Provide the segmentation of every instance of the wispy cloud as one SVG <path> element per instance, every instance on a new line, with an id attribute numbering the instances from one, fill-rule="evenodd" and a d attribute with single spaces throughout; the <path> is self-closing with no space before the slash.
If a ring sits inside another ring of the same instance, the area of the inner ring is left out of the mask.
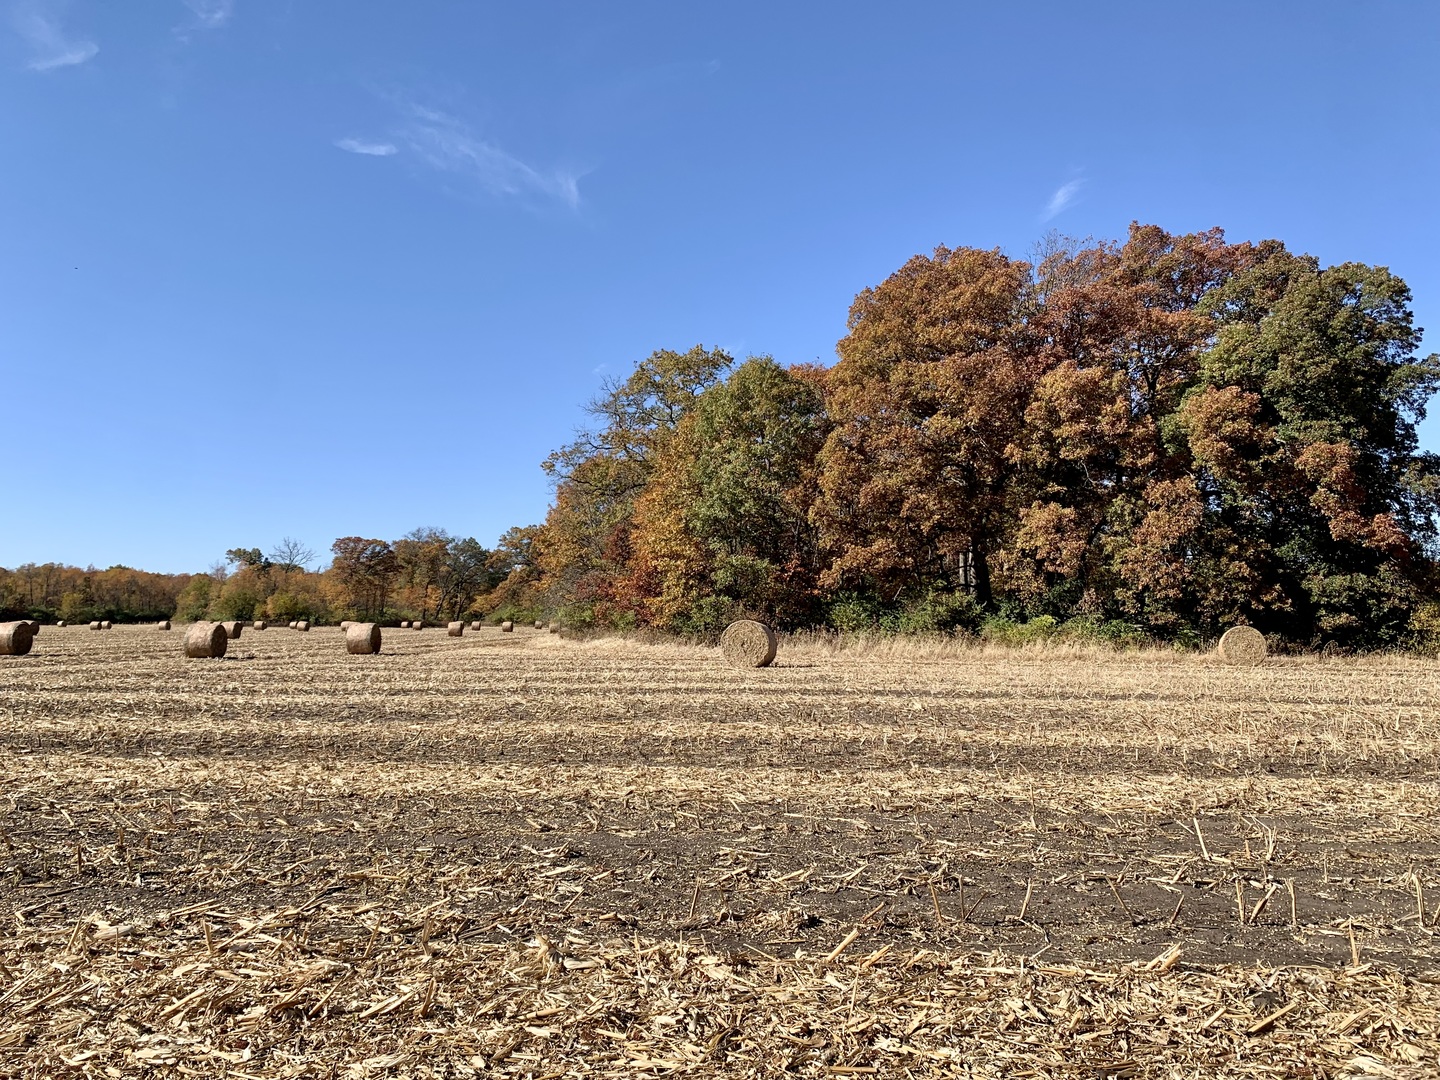
<path id="1" fill-rule="evenodd" d="M 26 66 L 32 70 L 44 72 L 85 63 L 98 54 L 99 46 L 92 41 L 70 39 L 62 29 L 54 6 L 36 0 L 16 6 L 13 13 L 15 29 L 31 48 L 32 56 Z"/>
<path id="2" fill-rule="evenodd" d="M 1074 179 L 1063 184 L 1054 192 L 1049 201 L 1042 216 L 1042 220 L 1047 221 L 1052 219 L 1065 210 L 1075 199 L 1084 183 L 1083 179 Z"/>
<path id="3" fill-rule="evenodd" d="M 561 170 L 544 171 L 524 162 L 492 142 L 479 136 L 461 120 L 429 108 L 411 105 L 398 135 L 418 159 L 434 169 L 466 176 L 487 193 L 496 196 L 539 196 L 558 201 L 573 209 L 579 206 L 578 174 Z"/>
<path id="4" fill-rule="evenodd" d="M 390 156 L 397 153 L 398 149 L 394 144 L 373 142 L 352 138 L 343 138 L 335 141 L 334 146 L 351 153 L 372 156 Z"/>
<path id="5" fill-rule="evenodd" d="M 184 0 L 185 5 L 195 16 L 197 28 L 204 29 L 217 29 L 225 25 L 234 13 L 234 0 Z"/>

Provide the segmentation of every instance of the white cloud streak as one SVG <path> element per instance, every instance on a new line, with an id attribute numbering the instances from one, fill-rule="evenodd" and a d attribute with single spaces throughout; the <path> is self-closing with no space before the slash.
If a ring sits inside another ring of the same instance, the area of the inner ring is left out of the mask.
<path id="1" fill-rule="evenodd" d="M 196 17 L 198 29 L 217 29 L 225 25 L 233 15 L 234 7 L 234 0 L 184 0 L 185 5 Z"/>
<path id="2" fill-rule="evenodd" d="M 373 142 L 352 138 L 343 138 L 335 141 L 334 146 L 351 153 L 370 156 L 390 156 L 398 153 L 398 149 L 394 144 Z"/>
<path id="3" fill-rule="evenodd" d="M 48 72 L 59 68 L 80 65 L 92 59 L 99 52 L 99 45 L 89 40 L 71 40 L 63 31 L 56 16 L 48 5 L 36 2 L 21 5 L 14 10 L 14 24 L 17 31 L 30 47 L 33 55 L 26 65 L 29 69 L 40 72 Z"/>
<path id="4" fill-rule="evenodd" d="M 1048 203 L 1041 219 L 1047 221 L 1064 211 L 1074 200 L 1083 185 L 1083 180 L 1075 179 L 1060 186 L 1053 194 Z"/>
<path id="5" fill-rule="evenodd" d="M 408 119 L 399 135 L 419 159 L 434 169 L 468 177 L 489 194 L 497 196 L 541 196 L 558 201 L 573 209 L 579 207 L 578 175 L 560 170 L 545 172 L 531 166 L 489 141 L 478 136 L 462 121 L 443 113 L 418 106 L 410 106 Z"/>

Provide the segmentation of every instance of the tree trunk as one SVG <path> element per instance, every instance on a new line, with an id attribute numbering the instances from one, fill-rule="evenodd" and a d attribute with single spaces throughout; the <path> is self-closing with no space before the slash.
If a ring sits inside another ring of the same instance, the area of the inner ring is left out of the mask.
<path id="1" fill-rule="evenodd" d="M 990 608 L 993 598 L 991 580 L 987 557 L 983 547 L 977 544 L 972 546 L 972 556 L 974 572 L 974 597 L 981 608 Z"/>

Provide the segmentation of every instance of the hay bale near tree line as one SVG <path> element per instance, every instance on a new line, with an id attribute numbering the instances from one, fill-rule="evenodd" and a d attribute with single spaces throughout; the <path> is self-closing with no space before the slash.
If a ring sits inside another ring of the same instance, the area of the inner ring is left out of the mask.
<path id="1" fill-rule="evenodd" d="M 400 623 L 400 629 L 408 629 L 410 626 L 410 622 L 407 620 L 402 620 Z"/>
<path id="2" fill-rule="evenodd" d="M 726 660 L 733 666 L 741 668 L 760 668 L 768 666 L 773 662 L 777 649 L 777 638 L 772 628 L 765 624 L 754 620 L 740 620 L 730 624 L 722 634 L 720 644 L 721 650 Z"/>
<path id="3" fill-rule="evenodd" d="M 31 624 L 27 620 L 0 624 L 0 656 L 23 656 L 29 653 L 33 644 L 34 634 Z"/>
<path id="4" fill-rule="evenodd" d="M 183 644 L 184 655 L 188 658 L 220 658 L 225 655 L 230 637 L 224 625 L 219 623 L 199 622 L 192 625 L 184 635 Z"/>
<path id="5" fill-rule="evenodd" d="M 170 620 L 159 620 L 156 625 L 156 629 L 162 631 L 168 631 L 172 628 Z"/>
<path id="6" fill-rule="evenodd" d="M 514 623 L 510 620 L 501 621 L 500 628 L 501 632 L 506 633 L 512 633 L 514 629 Z"/>
<path id="7" fill-rule="evenodd" d="M 219 624 L 224 628 L 227 635 L 230 639 L 240 639 L 244 625 L 238 620 L 230 620 Z"/>
<path id="8" fill-rule="evenodd" d="M 472 620 L 469 626 L 469 630 L 478 632 L 482 626 L 481 620 Z"/>
<path id="9" fill-rule="evenodd" d="M 549 633 L 554 634 L 560 634 L 560 629 L 559 625 L 552 622 L 549 626 Z"/>
<path id="10" fill-rule="evenodd" d="M 462 621 L 450 621 L 447 626 L 447 635 L 451 637 L 462 637 L 465 630 L 465 623 Z"/>
<path id="11" fill-rule="evenodd" d="M 88 628 L 93 631 L 97 631 L 103 628 L 100 621 L 96 620 L 97 621 L 91 621 Z"/>
<path id="12" fill-rule="evenodd" d="M 346 649 L 350 655 L 370 655 L 377 654 L 381 651 L 382 631 L 377 623 L 348 622 L 345 629 Z"/>
<path id="13" fill-rule="evenodd" d="M 108 620 L 102 620 L 100 623 L 100 629 L 107 631 L 113 629 L 113 623 Z"/>
<path id="14" fill-rule="evenodd" d="M 32 636 L 38 636 L 41 629 L 41 625 L 38 620 L 19 620 L 31 628 Z"/>
<path id="15" fill-rule="evenodd" d="M 258 631 L 262 631 L 268 628 L 265 620 L 257 620 L 252 623 L 252 628 Z"/>
<path id="16" fill-rule="evenodd" d="M 57 628 L 62 628 L 66 627 L 67 623 L 63 620 L 59 620 L 56 624 Z"/>
<path id="17" fill-rule="evenodd" d="M 310 628 L 310 623 L 306 620 L 296 621 L 295 628 L 298 632 L 308 632 Z"/>
<path id="18" fill-rule="evenodd" d="M 1236 626 L 1228 630 L 1222 635 L 1218 647 L 1218 651 L 1222 659 L 1232 664 L 1253 666 L 1263 661 L 1268 653 L 1268 646 L 1262 633 L 1250 626 Z"/>
<path id="19" fill-rule="evenodd" d="M 423 620 L 413 620 L 410 625 L 411 629 L 416 630 L 422 630 L 424 625 Z"/>

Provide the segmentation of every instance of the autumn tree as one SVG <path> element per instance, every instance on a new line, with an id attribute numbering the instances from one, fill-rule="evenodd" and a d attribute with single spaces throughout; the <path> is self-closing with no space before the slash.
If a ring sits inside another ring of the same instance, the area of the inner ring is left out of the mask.
<path id="1" fill-rule="evenodd" d="M 1201 307 L 1203 299 L 1257 255 L 1250 245 L 1228 245 L 1219 230 L 1176 236 L 1152 226 L 1133 225 L 1125 244 L 1078 244 L 1052 240 L 1033 272 L 1035 303 L 1028 316 L 1028 346 L 1038 355 L 1037 378 L 1009 457 L 1016 469 L 1011 481 L 1013 523 L 997 556 L 999 592 L 1033 613 L 1137 616 L 1158 629 L 1182 623 L 1185 601 L 1174 588 L 1183 571 L 1165 576 L 1160 565 L 1124 554 L 1149 549 L 1173 534 L 1190 511 L 1189 461 L 1167 441 L 1167 421 L 1197 378 L 1202 356 L 1217 332 L 1216 318 Z M 1126 568 L 1159 574 L 1146 584 L 1125 579 Z"/>
<path id="2" fill-rule="evenodd" d="M 411 531 L 392 545 L 395 558 L 398 565 L 397 583 L 401 598 L 401 604 L 424 619 L 440 610 L 445 572 L 452 538 L 445 530 L 432 527 L 422 527 Z"/>
<path id="3" fill-rule="evenodd" d="M 1401 640 L 1435 558 L 1438 458 L 1418 451 L 1417 426 L 1440 382 L 1440 356 L 1419 357 L 1407 285 L 1384 268 L 1348 263 L 1323 269 L 1313 257 L 1293 255 L 1277 246 L 1214 293 L 1205 305 L 1221 323 L 1214 347 L 1205 353 L 1197 380 L 1174 415 L 1173 430 L 1189 452 L 1208 532 L 1223 531 L 1247 551 L 1263 552 L 1268 604 L 1248 604 L 1253 620 L 1299 638 L 1312 634 L 1345 642 L 1395 643 Z"/>
<path id="4" fill-rule="evenodd" d="M 331 569 L 349 606 L 364 619 L 382 618 L 395 579 L 402 569 L 390 544 L 382 540 L 351 536 L 337 539 L 332 545 L 333 560 Z"/>
<path id="5" fill-rule="evenodd" d="M 567 612 L 566 619 L 574 624 L 594 617 L 597 608 L 602 618 L 621 613 L 615 586 L 626 575 L 630 559 L 630 534 L 635 501 L 651 476 L 656 456 L 703 392 L 721 378 L 733 361 L 727 353 L 697 346 L 683 353 L 660 349 L 642 362 L 626 380 L 612 383 L 587 408 L 594 423 L 573 442 L 550 456 L 543 466 L 556 485 L 556 499 L 535 546 L 539 584 L 549 610 Z"/>
<path id="6" fill-rule="evenodd" d="M 973 583 L 982 602 L 989 602 L 989 559 L 1006 526 L 1012 470 L 1010 453 L 1045 359 L 1030 346 L 1025 321 L 1031 290 L 1030 266 L 994 251 L 939 248 L 930 256 L 917 256 L 878 286 L 863 291 L 851 306 L 847 336 L 838 344 L 839 362 L 829 373 L 827 403 L 834 426 L 819 456 L 820 497 L 813 512 L 822 540 L 835 554 L 824 580 L 831 588 L 860 587 L 892 599 Z"/>
<path id="7" fill-rule="evenodd" d="M 740 613 L 759 615 L 783 625 L 803 624 L 816 618 L 820 543 L 808 513 L 817 492 L 815 460 L 827 432 L 822 375 L 814 369 L 787 370 L 768 357 L 752 357 L 702 394 L 658 456 L 655 473 L 637 502 L 633 568 L 628 583 L 652 623 L 687 630 L 716 629 Z"/>

